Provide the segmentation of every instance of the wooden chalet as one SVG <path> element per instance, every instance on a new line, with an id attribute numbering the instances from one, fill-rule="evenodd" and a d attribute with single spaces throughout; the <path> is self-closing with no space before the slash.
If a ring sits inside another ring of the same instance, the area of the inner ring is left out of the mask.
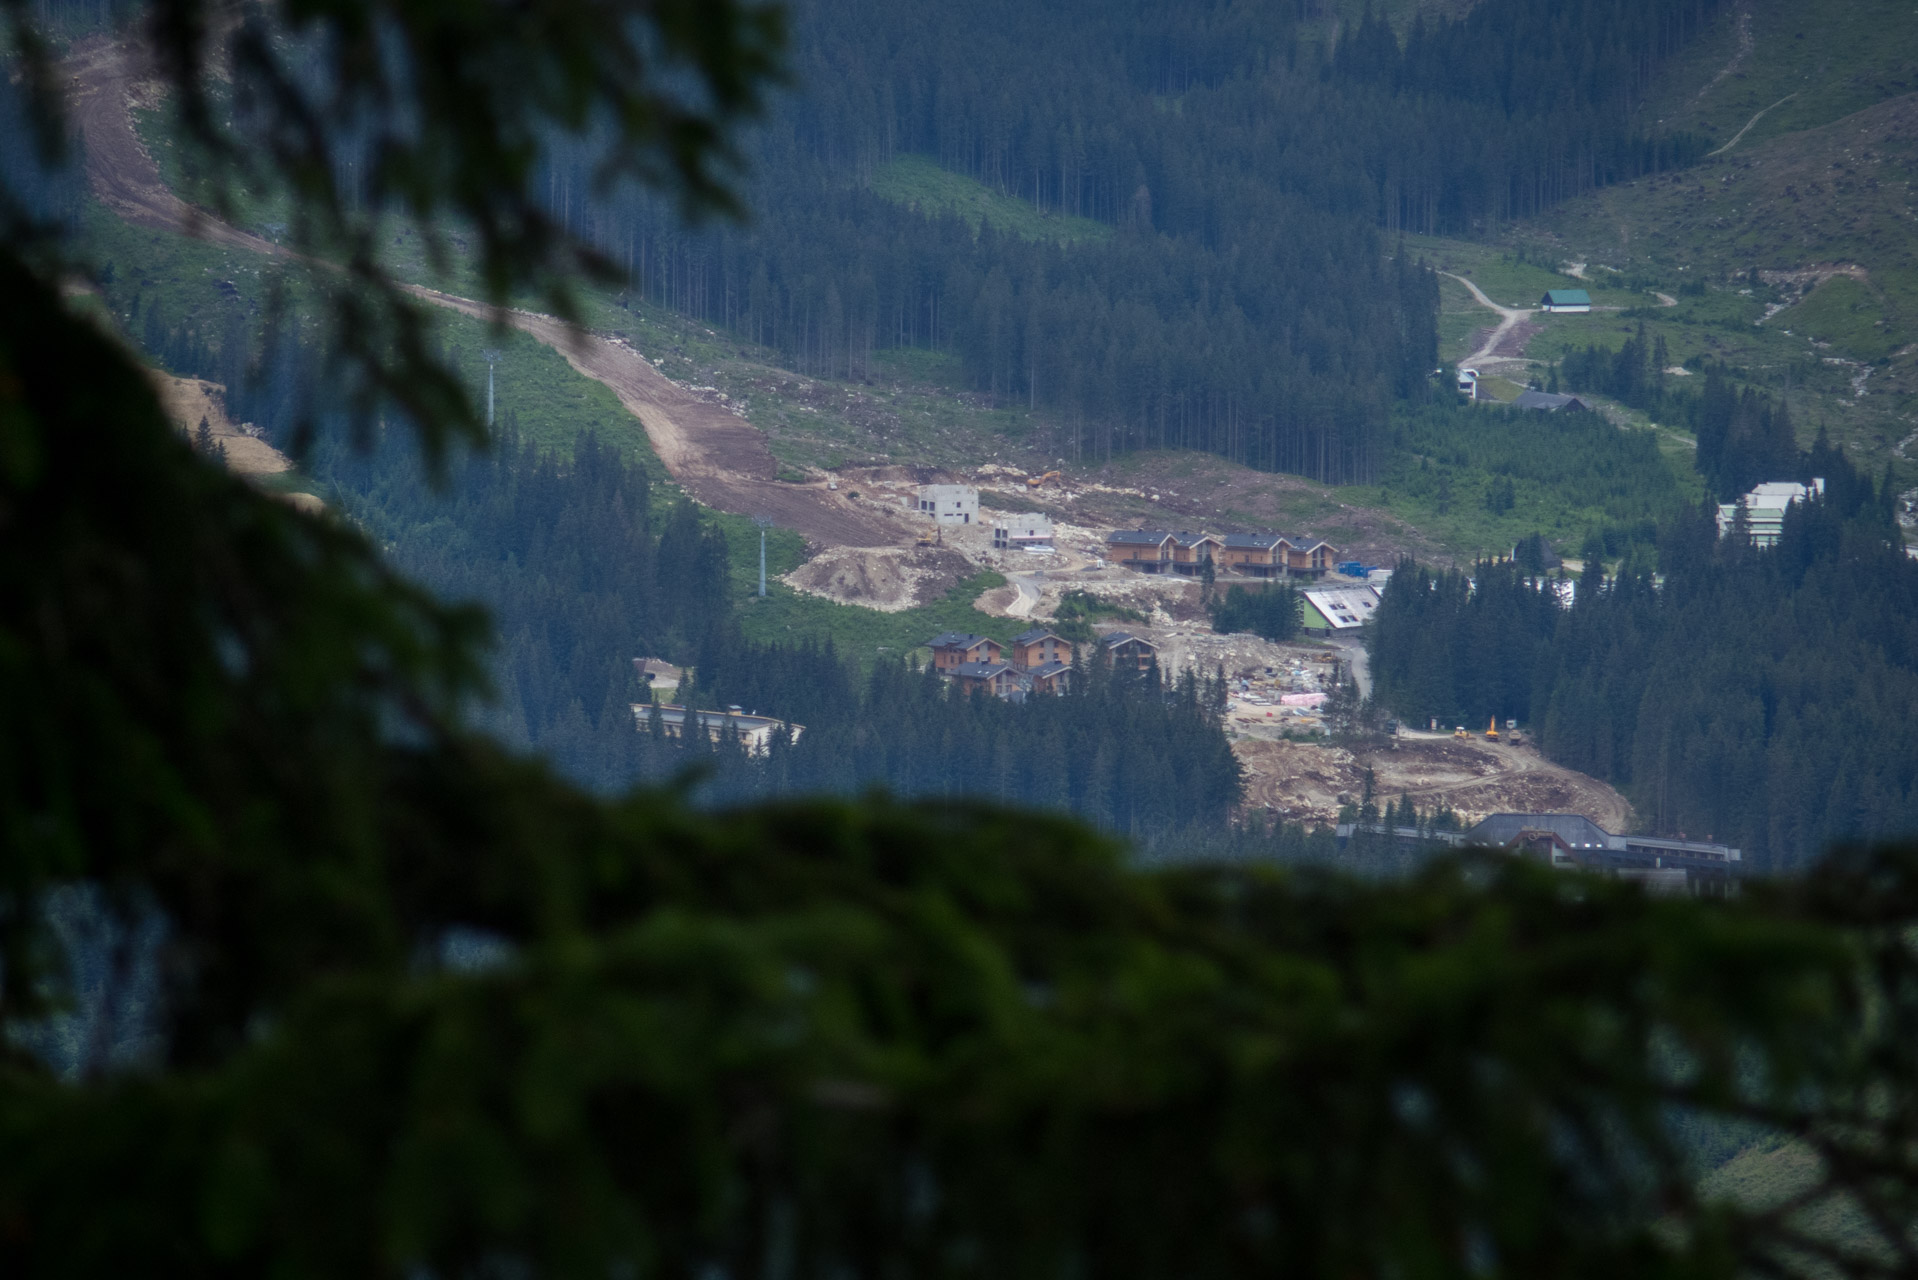
<path id="1" fill-rule="evenodd" d="M 1051 663 L 1070 663 L 1074 647 L 1056 633 L 1044 628 L 1034 628 L 1014 637 L 1011 643 L 1010 663 L 1020 670 L 1029 671 Z"/>
<path id="2" fill-rule="evenodd" d="M 1285 559 L 1283 576 L 1301 575 L 1319 577 L 1330 571 L 1337 561 L 1338 551 L 1332 545 L 1322 540 L 1286 537 L 1283 541 L 1285 545 Z"/>
<path id="3" fill-rule="evenodd" d="M 1035 694 L 1055 694 L 1065 692 L 1069 687 L 1072 670 L 1068 664 L 1052 660 L 1025 673 Z"/>
<path id="4" fill-rule="evenodd" d="M 1108 558 L 1113 562 L 1147 573 L 1163 572 L 1173 562 L 1175 535 L 1166 531 L 1141 530 L 1115 530 L 1107 535 Z"/>
<path id="5" fill-rule="evenodd" d="M 1219 566 L 1226 571 L 1246 576 L 1263 578 L 1282 575 L 1284 571 L 1287 540 L 1278 534 L 1229 534 L 1220 539 Z"/>
<path id="6" fill-rule="evenodd" d="M 1025 683 L 1015 669 L 1002 661 L 968 662 L 952 667 L 948 674 L 955 683 L 970 693 L 984 693 L 1001 698 L 1011 698 L 1015 692 L 1022 691 Z"/>
<path id="7" fill-rule="evenodd" d="M 1123 631 L 1114 631 L 1100 638 L 1101 649 L 1108 655 L 1115 669 L 1131 669 L 1144 672 L 1156 662 L 1156 647 L 1152 642 Z"/>
<path id="8" fill-rule="evenodd" d="M 927 643 L 932 652 L 934 668 L 944 674 L 962 665 L 976 663 L 998 663 L 1001 659 L 1004 647 L 989 637 L 968 633 L 947 632 L 937 635 Z"/>
<path id="9" fill-rule="evenodd" d="M 1174 572 L 1189 576 L 1201 573 L 1205 564 L 1209 562 L 1216 562 L 1223 547 L 1222 540 L 1212 535 L 1180 531 L 1173 534 L 1172 557 L 1170 564 Z"/>

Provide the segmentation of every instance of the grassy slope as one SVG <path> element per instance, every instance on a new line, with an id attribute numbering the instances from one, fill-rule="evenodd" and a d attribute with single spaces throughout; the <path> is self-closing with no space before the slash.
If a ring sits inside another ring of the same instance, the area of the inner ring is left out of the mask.
<path id="1" fill-rule="evenodd" d="M 781 367 L 777 353 L 630 297 L 588 291 L 582 299 L 588 327 L 628 338 L 674 379 L 727 391 L 793 472 L 852 464 L 896 462 L 967 469 L 992 461 L 1042 469 L 1059 463 L 1056 425 L 1048 413 L 992 399 L 967 387 L 956 357 L 929 350 L 876 352 L 870 381 L 801 376 Z M 1289 478 L 1263 476 L 1219 460 L 1147 453 L 1108 466 L 1117 482 L 1216 494 L 1208 520 L 1315 532 L 1323 536 L 1466 557 L 1541 529 L 1575 545 L 1600 520 L 1577 485 L 1539 488 L 1520 478 L 1520 502 L 1511 513 L 1492 515 L 1480 500 L 1492 477 L 1468 466 L 1454 476 L 1462 502 L 1437 504 L 1404 483 L 1334 490 Z M 951 212 L 1018 234 L 1071 240 L 1108 234 L 1101 223 L 1052 216 L 920 157 L 908 156 L 879 171 L 874 190 L 931 214 Z M 1474 279 L 1500 300 L 1530 304 L 1545 289 L 1575 282 L 1482 245 L 1415 240 L 1412 251 Z M 456 270 L 449 279 L 429 272 L 418 236 L 399 228 L 392 251 L 408 277 L 456 292 L 472 292 L 473 284 Z M 559 448 L 564 442 L 525 420 L 530 379 L 510 391 L 501 379 L 501 412 L 520 411 L 522 431 Z M 184 182 L 157 115 L 141 119 L 142 132 L 171 181 Z M 476 352 L 494 339 L 448 336 L 482 389 L 484 371 Z M 1448 315 L 1446 323 L 1473 330 L 1491 317 L 1479 309 L 1476 316 Z M 871 614 L 865 629 L 879 635 L 900 615 Z M 1646 295 L 1600 289 L 1599 297 L 1626 305 Z M 557 397 L 570 373 L 562 368 L 551 385 Z M 972 614 L 962 624 L 983 631 L 983 615 Z M 1165 514 L 1142 508 L 1136 518 L 1148 521 Z M 830 622 L 815 618 L 804 625 L 830 629 Z M 783 617 L 771 629 L 800 625 Z"/>
<path id="2" fill-rule="evenodd" d="M 1029 240 L 1068 243 L 1095 241 L 1111 237 L 1112 228 L 1094 220 L 1045 212 L 1025 200 L 998 191 L 967 176 L 947 171 L 925 156 L 903 154 L 874 172 L 870 189 L 885 200 L 931 216 L 950 214 L 964 219 L 976 229 L 982 224 Z"/>
<path id="3" fill-rule="evenodd" d="M 577 375 L 557 352 L 519 334 L 495 332 L 486 324 L 446 311 L 438 314 L 440 340 L 452 364 L 463 374 L 476 403 L 483 406 L 486 390 L 485 348 L 500 350 L 495 386 L 498 416 L 543 449 L 565 455 L 582 432 L 593 431 L 647 469 L 663 501 L 682 500 L 638 424 L 605 386 Z M 276 268 L 254 256 L 169 233 L 133 227 L 96 208 L 87 217 L 85 233 L 100 262 L 113 264 L 112 322 L 137 334 L 141 326 L 126 310 L 137 289 L 144 314 L 155 307 L 168 326 L 191 317 L 217 337 L 229 310 L 242 309 L 254 325 L 263 321 Z M 749 634 L 765 640 L 831 636 L 841 652 L 863 658 L 904 651 L 942 629 L 961 629 L 999 635 L 1009 622 L 979 613 L 970 606 L 979 593 L 1002 582 L 986 574 L 956 588 L 946 600 L 897 614 L 834 604 L 771 581 L 766 601 L 757 600 L 758 532 L 745 517 L 715 513 L 732 550 L 732 590 L 743 605 L 741 618 Z M 635 332 L 672 335 L 689 373 L 717 347 L 715 339 L 675 318 L 635 316 L 599 299 L 592 308 L 618 312 Z M 790 531 L 773 530 L 768 545 L 768 573 L 774 577 L 795 567 L 804 557 L 803 541 Z M 304 296 L 296 277 L 286 282 L 290 306 L 297 314 Z M 219 280 L 233 284 L 240 298 L 231 300 L 217 286 Z M 101 304 L 87 296 L 76 304 L 105 311 Z"/>
<path id="4" fill-rule="evenodd" d="M 1918 466 L 1894 452 L 1918 424 L 1918 100 L 1918 22 L 1905 0 L 1863 0 L 1814 8 L 1781 0 L 1752 0 L 1749 53 L 1721 78 L 1740 46 L 1737 11 L 1730 7 L 1709 37 L 1668 69 L 1644 109 L 1647 127 L 1695 129 L 1725 144 L 1761 109 L 1795 94 L 1761 118 L 1731 150 L 1682 173 L 1625 184 L 1568 204 L 1515 236 L 1536 254 L 1586 258 L 1675 294 L 1686 281 L 1709 281 L 1709 294 L 1646 317 L 1652 332 L 1666 335 L 1675 361 L 1707 354 L 1746 369 L 1750 381 L 1788 397 L 1805 440 L 1822 424 L 1872 468 L 1895 457 L 1902 487 L 1918 483 Z M 1803 285 L 1778 275 L 1836 263 L 1862 267 L 1863 281 L 1834 278 L 1765 319 L 1770 304 L 1793 302 Z M 1548 329 L 1531 353 L 1549 357 L 1565 343 Z M 1856 395 L 1860 368 L 1844 360 L 1872 365 L 1865 396 Z M 1589 327 L 1615 346 L 1616 326 Z M 1750 281 L 1752 268 L 1771 274 L 1769 281 Z"/>
<path id="5" fill-rule="evenodd" d="M 1647 129 L 1690 130 L 1714 140 L 1715 146 L 1727 143 L 1762 109 L 1771 107 L 1739 143 L 1739 150 L 1767 139 L 1828 124 L 1891 97 L 1917 90 L 1918 27 L 1908 0 L 1845 0 L 1838 4 L 1808 5 L 1799 0 L 1750 0 L 1745 5 L 1726 5 L 1711 32 L 1666 67 L 1639 112 Z M 1740 58 L 1740 9 L 1749 12 L 1749 50 Z"/>

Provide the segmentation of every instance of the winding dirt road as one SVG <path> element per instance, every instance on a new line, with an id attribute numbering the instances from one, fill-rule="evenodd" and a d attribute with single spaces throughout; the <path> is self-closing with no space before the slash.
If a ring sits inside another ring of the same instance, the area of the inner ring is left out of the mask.
<path id="1" fill-rule="evenodd" d="M 1480 365 L 1496 360 L 1523 361 L 1524 342 L 1531 336 L 1529 328 L 1520 329 L 1537 310 L 1506 308 L 1494 302 L 1470 279 L 1448 272 L 1440 272 L 1465 286 L 1478 303 L 1500 315 L 1500 322 L 1485 339 L 1478 350 L 1458 362 L 1459 366 Z M 1501 352 L 1501 345 L 1510 349 Z"/>
<path id="2" fill-rule="evenodd" d="M 821 546 L 880 546 L 898 543 L 900 535 L 889 521 L 823 486 L 777 482 L 777 464 L 762 434 L 732 412 L 669 380 L 625 340 L 582 332 L 549 315 L 517 310 L 500 311 L 491 305 L 420 287 L 409 287 L 415 297 L 474 318 L 505 323 L 561 353 L 576 371 L 607 386 L 639 421 L 670 475 L 697 501 L 718 510 L 765 517 Z M 128 102 L 137 72 L 127 45 L 97 36 L 77 45 L 67 65 L 72 112 L 81 136 L 90 188 L 111 211 L 135 225 L 180 232 L 232 249 L 280 258 L 291 256 L 282 246 L 224 223 L 181 199 L 167 186 L 132 125 Z"/>

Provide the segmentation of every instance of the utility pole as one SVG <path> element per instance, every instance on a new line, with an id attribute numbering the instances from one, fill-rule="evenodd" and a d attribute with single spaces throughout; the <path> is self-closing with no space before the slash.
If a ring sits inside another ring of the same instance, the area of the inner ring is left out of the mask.
<path id="1" fill-rule="evenodd" d="M 494 373 L 496 363 L 502 354 L 500 350 L 491 348 L 483 350 L 483 355 L 488 365 L 487 426 L 490 432 L 494 425 L 495 415 Z"/>
<path id="2" fill-rule="evenodd" d="M 771 523 L 769 518 L 762 515 L 754 517 L 754 523 L 760 530 L 760 543 L 758 597 L 763 598 L 767 595 L 766 580 L 766 543 L 767 531 Z"/>

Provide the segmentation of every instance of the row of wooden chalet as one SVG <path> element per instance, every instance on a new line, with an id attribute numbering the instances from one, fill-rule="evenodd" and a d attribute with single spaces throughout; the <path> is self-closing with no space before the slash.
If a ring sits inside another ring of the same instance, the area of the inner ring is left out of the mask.
<path id="1" fill-rule="evenodd" d="M 1276 534 L 1213 534 L 1142 529 L 1114 531 L 1107 536 L 1108 557 L 1114 562 L 1145 573 L 1201 574 L 1208 561 L 1218 571 L 1258 578 L 1287 577 L 1321 577 L 1335 566 L 1338 552 L 1331 544 L 1319 539 Z"/>
<path id="2" fill-rule="evenodd" d="M 1075 647 L 1069 640 L 1046 628 L 1033 628 L 1013 638 L 1009 651 L 990 637 L 970 633 L 944 632 L 929 641 L 935 670 L 969 690 L 1017 701 L 1032 693 L 1048 694 L 1064 692 L 1069 684 Z M 1156 661 L 1156 646 L 1149 641 L 1122 631 L 1101 636 L 1097 643 L 1116 668 L 1144 671 Z"/>

